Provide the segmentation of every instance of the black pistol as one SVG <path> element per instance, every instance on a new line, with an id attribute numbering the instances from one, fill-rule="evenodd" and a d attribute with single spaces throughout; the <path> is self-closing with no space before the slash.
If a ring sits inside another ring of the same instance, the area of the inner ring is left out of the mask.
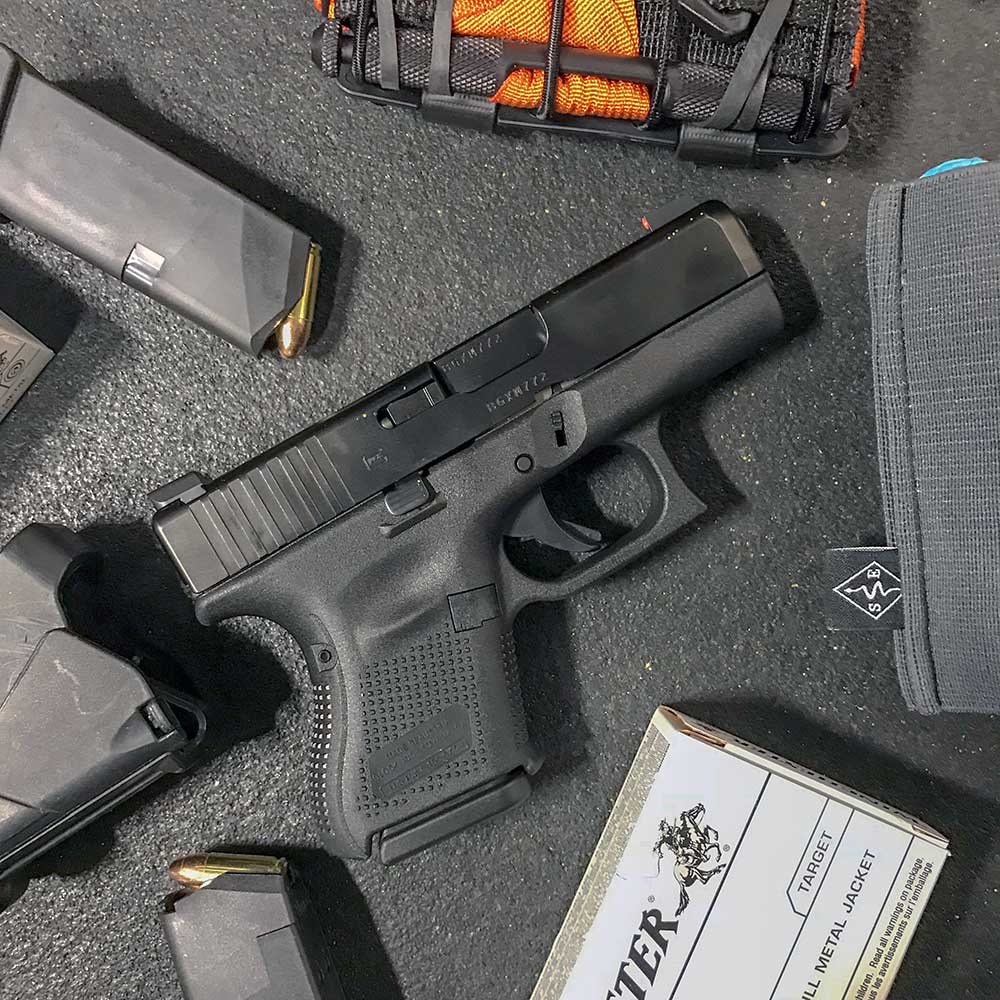
<path id="1" fill-rule="evenodd" d="M 0 759 L 0 878 L 5 877 L 161 776 L 183 770 L 204 734 L 205 720 L 200 705 L 184 696 L 152 684 L 129 662 L 72 632 L 60 599 L 71 577 L 96 564 L 99 553 L 70 529 L 58 525 L 34 524 L 20 531 L 0 552 Z"/>
<path id="2" fill-rule="evenodd" d="M 276 620 L 297 638 L 316 686 L 312 781 L 328 848 L 341 857 L 367 857 L 374 848 L 388 864 L 525 799 L 541 759 L 528 738 L 511 628 L 518 611 L 531 602 L 559 599 L 625 565 L 700 514 L 705 507 L 681 482 L 661 444 L 658 421 L 665 405 L 777 341 L 784 322 L 771 282 L 739 219 L 720 202 L 699 205 L 445 354 L 413 370 L 211 484 L 192 473 L 153 494 L 155 530 L 195 596 L 197 616 L 206 624 L 245 614 Z M 641 524 L 607 546 L 594 532 L 555 518 L 543 497 L 547 482 L 602 444 L 634 455 L 645 472 L 653 500 Z M 528 538 L 589 557 L 555 580 L 538 580 L 514 567 L 505 549 L 505 537 Z"/>
<path id="3" fill-rule="evenodd" d="M 48 82 L 14 51 L 0 44 L 0 214 L 40 234 L 252 355 L 258 354 L 273 333 L 281 354 L 291 357 L 303 349 L 311 331 L 318 283 L 319 249 L 309 237 L 276 216 L 94 110 Z"/>
<path id="4" fill-rule="evenodd" d="M 191 856 L 176 860 L 170 867 L 171 877 L 184 888 L 166 898 L 161 918 L 185 1000 L 345 1000 L 339 981 L 325 948 L 317 920 L 304 891 L 285 859 L 266 856 L 216 854 Z"/>

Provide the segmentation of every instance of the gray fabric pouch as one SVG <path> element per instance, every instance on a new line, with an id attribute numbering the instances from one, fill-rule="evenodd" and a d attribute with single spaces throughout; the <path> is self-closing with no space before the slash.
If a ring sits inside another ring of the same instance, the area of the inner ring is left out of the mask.
<path id="1" fill-rule="evenodd" d="M 905 624 L 895 635 L 896 662 L 903 691 L 908 704 L 919 712 L 1000 712 L 1000 165 L 980 165 L 877 189 L 870 206 L 867 249 L 873 325 L 873 364 L 883 498 L 889 543 L 899 548 Z"/>

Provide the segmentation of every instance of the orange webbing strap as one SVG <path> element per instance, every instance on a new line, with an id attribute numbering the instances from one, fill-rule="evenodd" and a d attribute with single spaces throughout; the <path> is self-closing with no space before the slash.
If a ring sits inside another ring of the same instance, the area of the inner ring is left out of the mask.
<path id="1" fill-rule="evenodd" d="M 560 114 L 643 120 L 648 114 L 650 101 L 648 89 L 641 84 L 573 73 L 558 75 L 555 110 Z M 544 70 L 519 69 L 511 73 L 492 99 L 498 103 L 521 108 L 536 108 L 541 101 L 544 82 Z"/>
<path id="2" fill-rule="evenodd" d="M 614 55 L 639 56 L 638 24 L 634 0 L 567 0 L 562 43 Z M 521 41 L 542 43 L 547 42 L 552 13 L 552 0 L 455 0 L 453 26 L 455 34 L 499 37 Z M 558 113 L 644 120 L 649 110 L 649 91 L 641 84 L 570 73 L 559 76 L 556 92 L 556 109 Z M 543 97 L 544 71 L 519 68 L 513 71 L 501 85 L 492 99 L 498 103 L 523 108 L 536 108 Z"/>

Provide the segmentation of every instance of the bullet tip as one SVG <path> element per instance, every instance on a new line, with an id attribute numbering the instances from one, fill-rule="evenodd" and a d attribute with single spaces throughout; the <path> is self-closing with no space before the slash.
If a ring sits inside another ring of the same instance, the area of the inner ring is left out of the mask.
<path id="1" fill-rule="evenodd" d="M 206 883 L 205 864 L 207 860 L 207 855 L 191 855 L 176 860 L 169 866 L 169 873 L 172 879 L 187 888 L 199 888 Z"/>
<path id="2" fill-rule="evenodd" d="M 276 333 L 276 345 L 279 353 L 283 358 L 290 359 L 299 355 L 305 348 L 309 340 L 312 329 L 312 322 L 289 316 L 280 326 Z"/>

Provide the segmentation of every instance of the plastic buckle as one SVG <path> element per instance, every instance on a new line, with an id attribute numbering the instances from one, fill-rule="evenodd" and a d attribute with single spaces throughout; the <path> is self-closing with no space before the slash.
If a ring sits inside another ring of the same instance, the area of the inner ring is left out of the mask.
<path id="1" fill-rule="evenodd" d="M 849 142 L 849 130 L 846 125 L 834 132 L 817 134 L 802 142 L 793 142 L 787 134 L 776 132 L 761 132 L 756 134 L 756 146 L 755 163 L 771 163 L 786 160 L 826 160 L 835 158 L 843 153 Z"/>
<path id="2" fill-rule="evenodd" d="M 676 152 L 679 158 L 702 163 L 720 163 L 732 165 L 752 166 L 755 162 L 757 147 L 757 132 L 707 128 L 693 123 L 685 123 L 681 125 Z"/>
<path id="3" fill-rule="evenodd" d="M 497 106 L 487 98 L 460 94 L 434 94 L 424 91 L 420 103 L 420 110 L 425 120 L 451 126 L 469 128 L 484 132 L 493 132 Z"/>
<path id="4" fill-rule="evenodd" d="M 677 0 L 677 9 L 679 13 L 709 36 L 724 42 L 737 42 L 743 40 L 750 34 L 754 21 L 754 16 L 748 11 L 736 11 L 728 12 L 717 9 L 709 0 Z"/>
<path id="5" fill-rule="evenodd" d="M 849 131 L 846 126 L 832 133 L 820 133 L 801 143 L 793 142 L 787 135 L 777 132 L 746 132 L 705 128 L 696 124 L 684 123 L 680 128 L 676 151 L 679 158 L 695 162 L 749 166 L 762 166 L 788 160 L 833 159 L 845 150 L 849 140 Z"/>

